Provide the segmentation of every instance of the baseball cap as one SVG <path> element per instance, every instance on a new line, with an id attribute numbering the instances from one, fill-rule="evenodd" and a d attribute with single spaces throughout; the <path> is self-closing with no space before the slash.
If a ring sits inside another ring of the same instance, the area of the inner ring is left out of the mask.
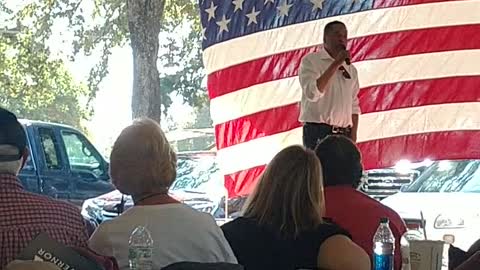
<path id="1" fill-rule="evenodd" d="M 15 147 L 19 149 L 19 154 L 13 155 L 0 155 L 0 162 L 4 162 L 13 161 L 19 160 L 22 156 L 24 149 L 25 151 L 27 141 L 25 131 L 21 124 L 19 122 L 14 114 L 6 109 L 0 108 L 0 145 L 10 145 Z"/>

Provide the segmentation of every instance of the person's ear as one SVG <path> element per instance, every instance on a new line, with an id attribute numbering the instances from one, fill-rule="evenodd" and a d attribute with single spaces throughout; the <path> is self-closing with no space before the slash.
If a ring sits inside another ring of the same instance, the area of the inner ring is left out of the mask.
<path id="1" fill-rule="evenodd" d="M 23 150 L 22 157 L 22 164 L 21 168 L 22 170 L 28 158 L 29 154 L 29 149 L 27 147 Z"/>

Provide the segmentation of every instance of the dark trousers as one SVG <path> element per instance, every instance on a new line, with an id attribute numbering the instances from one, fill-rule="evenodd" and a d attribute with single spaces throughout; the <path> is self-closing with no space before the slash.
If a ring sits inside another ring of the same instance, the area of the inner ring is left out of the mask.
<path id="1" fill-rule="evenodd" d="M 320 141 L 329 135 L 343 135 L 351 139 L 351 128 L 335 128 L 327 124 L 319 123 L 305 123 L 303 126 L 303 144 L 305 147 L 314 150 L 317 145 Z"/>

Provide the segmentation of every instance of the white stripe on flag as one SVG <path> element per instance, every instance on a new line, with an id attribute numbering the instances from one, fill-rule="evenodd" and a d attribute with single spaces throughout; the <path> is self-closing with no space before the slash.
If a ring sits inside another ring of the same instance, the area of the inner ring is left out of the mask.
<path id="1" fill-rule="evenodd" d="M 215 98 L 211 100 L 210 107 L 211 117 L 214 125 L 226 122 L 247 115 L 300 101 L 302 91 L 297 76 L 288 78 L 282 79 L 256 85 Z"/>
<path id="2" fill-rule="evenodd" d="M 338 16 L 287 26 L 240 37 L 214 45 L 204 50 L 203 56 L 207 74 L 214 72 L 227 67 L 274 54 L 317 45 L 322 43 L 322 34 L 324 26 L 329 22 L 335 20 L 342 20 L 349 27 L 349 38 L 354 38 L 377 34 L 435 27 L 474 24 L 480 24 L 480 0 L 449 1 L 434 3 L 404 6 L 371 10 L 352 14 Z"/>
<path id="3" fill-rule="evenodd" d="M 477 60 L 480 59 L 480 50 L 464 50 L 462 51 L 453 51 L 412 55 L 386 59 L 363 61 L 354 64 L 358 71 L 360 84 L 363 87 L 399 82 L 449 77 L 473 75 L 480 75 L 480 65 Z M 256 85 L 221 96 L 211 100 L 211 116 L 214 124 L 218 124 L 233 120 L 243 116 L 297 102 L 301 99 L 301 89 L 297 76 Z"/>
<path id="4" fill-rule="evenodd" d="M 461 103 L 434 105 L 394 110 L 384 112 L 372 113 L 361 115 L 360 120 L 358 138 L 359 142 L 369 141 L 377 139 L 394 137 L 411 134 L 416 134 L 432 132 L 463 130 L 480 130 L 480 102 L 473 102 L 471 103 Z M 268 163 L 274 155 L 287 146 L 294 144 L 302 144 L 302 128 L 296 128 L 296 129 L 257 139 L 225 148 L 218 151 L 218 161 L 223 173 L 228 174 L 258 166 L 263 165 Z"/>

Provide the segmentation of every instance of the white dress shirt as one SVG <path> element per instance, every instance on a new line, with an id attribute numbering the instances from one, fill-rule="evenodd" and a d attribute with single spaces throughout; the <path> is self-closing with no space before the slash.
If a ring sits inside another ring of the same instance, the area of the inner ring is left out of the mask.
<path id="1" fill-rule="evenodd" d="M 343 64 L 343 67 L 347 70 L 352 79 L 345 79 L 340 70 L 330 79 L 323 93 L 320 92 L 317 87 L 317 80 L 327 69 L 334 60 L 323 47 L 322 50 L 308 54 L 302 60 L 299 72 L 299 78 L 302 89 L 302 94 L 299 121 L 304 122 L 325 123 L 333 126 L 344 127 L 352 126 L 352 114 L 360 114 L 360 110 L 358 97 L 359 87 L 358 74 L 356 68 L 352 65 Z"/>
<path id="2" fill-rule="evenodd" d="M 220 262 L 237 263 L 237 259 L 219 226 L 216 223 L 212 216 L 195 210 L 185 204 L 173 203 L 171 204 L 136 206 L 129 209 L 117 218 L 103 222 L 90 238 L 89 247 L 94 251 L 102 255 L 115 257 L 121 270 L 129 270 L 128 253 L 128 243 L 131 232 L 139 225 L 145 226 L 150 232 L 154 242 L 153 259 L 154 269 L 160 269 L 172 263 L 183 261 L 208 262 Z"/>

